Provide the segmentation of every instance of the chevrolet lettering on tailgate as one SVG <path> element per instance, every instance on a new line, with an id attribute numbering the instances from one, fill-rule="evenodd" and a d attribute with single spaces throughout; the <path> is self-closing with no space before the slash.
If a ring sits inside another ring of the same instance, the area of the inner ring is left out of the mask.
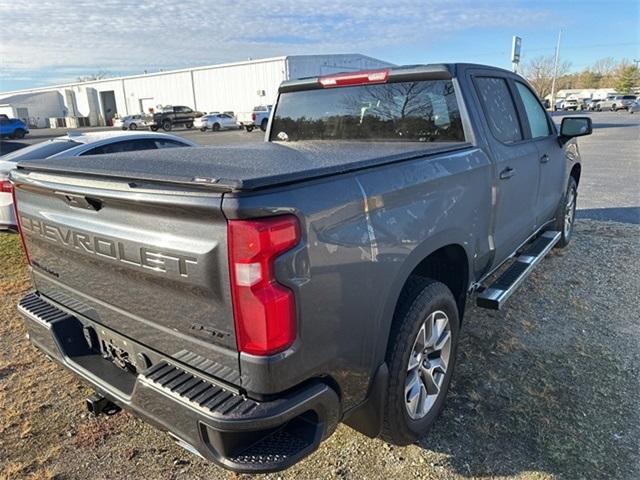
<path id="1" fill-rule="evenodd" d="M 197 259 L 189 256 L 166 252 L 147 247 L 136 247 L 121 241 L 81 232 L 27 215 L 20 214 L 20 225 L 26 234 L 38 235 L 42 238 L 50 242 L 59 244 L 65 247 L 108 258 L 130 265 L 170 274 L 174 273 L 187 278 L 190 272 L 189 265 L 197 265 Z"/>

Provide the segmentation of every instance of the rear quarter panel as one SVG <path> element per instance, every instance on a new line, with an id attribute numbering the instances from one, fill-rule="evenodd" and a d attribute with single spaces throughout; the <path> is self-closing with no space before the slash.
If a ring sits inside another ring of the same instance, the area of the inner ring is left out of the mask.
<path id="1" fill-rule="evenodd" d="M 441 247 L 452 243 L 461 245 L 467 253 L 472 273 L 478 252 L 487 252 L 491 181 L 490 161 L 480 149 L 471 147 L 460 151 L 392 164 L 261 193 L 224 195 L 223 210 L 227 218 L 243 218 L 289 213 L 297 215 L 301 223 L 303 240 L 297 248 L 281 257 L 277 263 L 278 279 L 295 291 L 298 311 L 298 339 L 290 349 L 273 357 L 261 358 L 241 354 L 242 385 L 250 391 L 273 393 L 284 390 L 312 376 L 330 376 L 339 384 L 345 409 L 364 400 L 372 373 L 384 359 L 388 334 L 397 298 L 409 274 L 424 257 Z"/>

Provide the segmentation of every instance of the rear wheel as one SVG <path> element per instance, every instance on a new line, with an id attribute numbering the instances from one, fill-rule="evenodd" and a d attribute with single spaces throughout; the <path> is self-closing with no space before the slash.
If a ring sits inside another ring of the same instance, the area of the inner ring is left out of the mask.
<path id="1" fill-rule="evenodd" d="M 205 127 L 204 127 L 200 128 L 201 133 L 202 132 L 204 132 L 208 129 Z"/>
<path id="2" fill-rule="evenodd" d="M 220 130 L 220 124 L 218 123 L 214 123 L 212 127 L 212 131 L 216 132 Z"/>
<path id="3" fill-rule="evenodd" d="M 248 132 L 248 133 L 253 131 L 254 127 L 252 126 L 245 126 L 246 132 Z"/>
<path id="4" fill-rule="evenodd" d="M 556 218 L 555 229 L 561 232 L 561 237 L 556 246 L 559 248 L 565 248 L 570 242 L 572 235 L 575 221 L 577 201 L 577 184 L 574 178 L 570 177 L 566 191 L 556 213 Z"/>
<path id="5" fill-rule="evenodd" d="M 13 138 L 20 139 L 24 138 L 24 137 L 26 133 L 25 129 L 19 128 L 15 130 L 12 136 Z"/>
<path id="6" fill-rule="evenodd" d="M 393 326 L 386 358 L 389 369 L 389 380 L 383 421 L 382 438 L 388 442 L 399 445 L 406 445 L 415 441 L 427 433 L 442 410 L 454 367 L 459 329 L 458 309 L 452 292 L 443 284 L 431 279 L 419 277 L 412 279 L 399 300 L 400 310 L 394 315 Z"/>
<path id="7" fill-rule="evenodd" d="M 129 130 L 136 130 L 138 127 L 136 123 L 131 123 L 129 126 Z"/>
<path id="8" fill-rule="evenodd" d="M 151 126 L 150 125 L 150 129 L 155 132 L 158 131 L 159 127 L 155 125 Z"/>
<path id="9" fill-rule="evenodd" d="M 193 128 L 194 125 L 193 122 L 189 122 L 185 124 L 186 128 L 189 129 Z"/>
<path id="10" fill-rule="evenodd" d="M 264 119 L 261 121 L 260 128 L 263 132 L 266 132 L 267 127 L 268 123 L 268 120 L 266 119 Z"/>
<path id="11" fill-rule="evenodd" d="M 172 124 L 170 120 L 166 120 L 162 122 L 162 127 L 164 131 L 171 131 L 172 129 Z"/>

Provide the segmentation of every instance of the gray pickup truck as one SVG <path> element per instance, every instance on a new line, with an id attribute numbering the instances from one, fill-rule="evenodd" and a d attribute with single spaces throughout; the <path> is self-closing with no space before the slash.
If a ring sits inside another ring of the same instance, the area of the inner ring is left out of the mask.
<path id="1" fill-rule="evenodd" d="M 592 132 L 589 118 L 564 117 L 559 132 L 527 82 L 506 70 L 467 64 L 411 66 L 283 82 L 263 143 L 27 161 L 11 172 L 20 230 L 36 290 L 18 303 L 33 344 L 94 387 L 97 393 L 86 401 L 93 413 L 112 412 L 123 406 L 168 433 L 184 448 L 239 473 L 283 470 L 308 455 L 343 421 L 364 434 L 404 446 L 424 435 L 441 412 L 454 367 L 461 322 L 469 295 L 482 307 L 498 309 L 552 246 L 566 247 L 571 238 L 581 166 L 575 137 Z"/>

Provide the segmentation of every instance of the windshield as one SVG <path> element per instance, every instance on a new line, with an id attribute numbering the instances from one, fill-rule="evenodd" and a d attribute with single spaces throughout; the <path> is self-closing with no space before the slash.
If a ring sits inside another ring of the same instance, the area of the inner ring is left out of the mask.
<path id="1" fill-rule="evenodd" d="M 448 80 L 430 80 L 426 81 L 404 82 L 288 92 L 281 94 L 274 114 L 271 135 L 271 141 L 332 140 L 438 142 L 461 142 L 465 141 L 460 113 L 453 83 Z"/>
<path id="2" fill-rule="evenodd" d="M 69 140 L 51 140 L 40 143 L 23 148 L 0 157 L 1 160 L 13 161 L 14 162 L 37 159 L 46 158 L 52 155 L 65 151 L 81 144 L 77 142 Z"/>

